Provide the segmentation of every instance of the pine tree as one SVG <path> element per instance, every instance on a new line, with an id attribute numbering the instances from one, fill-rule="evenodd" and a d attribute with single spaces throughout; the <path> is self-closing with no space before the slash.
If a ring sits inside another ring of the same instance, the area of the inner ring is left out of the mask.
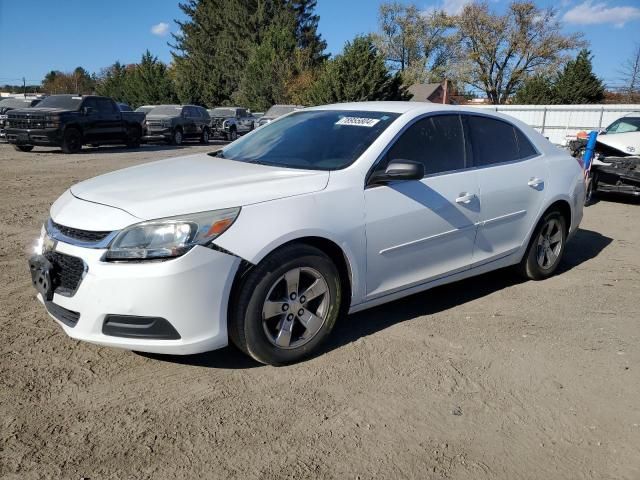
<path id="1" fill-rule="evenodd" d="M 558 75 L 554 83 L 554 104 L 574 104 L 597 103 L 603 101 L 605 89 L 602 82 L 593 72 L 590 51 L 586 49 L 582 49 L 579 53 L 575 60 L 569 61 L 564 68 Z"/>
<path id="2" fill-rule="evenodd" d="M 327 62 L 319 77 L 308 93 L 308 102 L 312 104 L 320 104 L 349 101 L 390 100 L 404 100 L 409 98 L 406 88 L 402 84 L 400 74 L 391 75 L 385 63 L 384 58 L 380 55 L 369 36 L 358 36 L 353 41 L 346 44 L 342 54 Z"/>
<path id="3" fill-rule="evenodd" d="M 253 15 L 257 10 L 257 0 L 235 0 L 231 2 L 223 0 L 188 0 L 178 5 L 189 19 L 185 21 L 176 21 L 181 29 L 181 33 L 173 34 L 175 51 L 173 53 L 175 65 L 178 96 L 183 103 L 194 103 L 204 105 L 217 105 L 228 103 L 237 88 L 238 82 L 245 67 L 255 35 L 251 27 Z"/>
<path id="4" fill-rule="evenodd" d="M 239 90 L 234 96 L 236 103 L 246 106 L 254 110 L 265 110 L 277 103 L 288 103 L 287 85 L 296 73 L 296 64 L 293 60 L 296 54 L 295 19 L 289 11 L 281 11 L 264 34 L 262 41 L 252 52 L 240 81 Z"/>
<path id="5" fill-rule="evenodd" d="M 102 70 L 97 83 L 96 90 L 97 94 L 110 97 L 119 102 L 123 102 L 128 104 L 132 104 L 132 98 L 128 90 L 127 81 L 127 68 L 117 60 L 113 65 Z"/>
<path id="6" fill-rule="evenodd" d="M 160 61 L 147 50 L 143 55 L 140 62 L 125 79 L 126 87 L 129 98 L 129 103 L 135 107 L 147 104 L 168 104 L 175 103 L 177 99 L 173 83 L 168 73 L 166 65 Z"/>
<path id="7" fill-rule="evenodd" d="M 554 85 L 551 79 L 540 75 L 536 75 L 526 80 L 516 93 L 513 99 L 513 103 L 528 105 L 539 105 L 550 104 L 554 102 Z"/>
<path id="8" fill-rule="evenodd" d="M 319 17 L 315 12 L 317 4 L 317 0 L 288 0 L 288 5 L 294 13 L 296 17 L 296 37 L 299 49 L 306 50 L 312 62 L 313 66 L 317 66 L 327 59 L 328 57 L 324 52 L 327 46 L 326 41 L 324 41 L 318 31 Z"/>

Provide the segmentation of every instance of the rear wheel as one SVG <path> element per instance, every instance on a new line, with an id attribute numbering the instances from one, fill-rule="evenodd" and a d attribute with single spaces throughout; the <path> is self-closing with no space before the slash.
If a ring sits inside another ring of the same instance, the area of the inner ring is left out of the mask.
<path id="1" fill-rule="evenodd" d="M 594 203 L 597 189 L 597 176 L 591 173 L 587 179 L 586 187 L 585 200 L 584 205 L 589 206 Z"/>
<path id="2" fill-rule="evenodd" d="M 332 261 L 320 250 L 306 245 L 291 245 L 277 251 L 269 256 L 249 272 L 238 291 L 229 320 L 229 335 L 234 344 L 260 362 L 273 365 L 281 365 L 298 361 L 312 354 L 329 335 L 338 317 L 342 297 L 339 273 Z"/>
<path id="3" fill-rule="evenodd" d="M 531 280 L 541 280 L 549 277 L 555 272 L 561 260 L 565 247 L 567 230 L 565 217 L 557 210 L 553 210 L 546 213 L 540 221 L 531 239 L 526 253 L 519 266 L 520 273 Z"/>
<path id="4" fill-rule="evenodd" d="M 14 145 L 14 149 L 18 151 L 25 152 L 29 152 L 33 150 L 34 146 L 30 145 Z"/>
<path id="5" fill-rule="evenodd" d="M 64 133 L 63 137 L 63 141 L 61 146 L 64 153 L 71 154 L 80 152 L 83 144 L 81 132 L 74 128 L 68 128 Z"/>

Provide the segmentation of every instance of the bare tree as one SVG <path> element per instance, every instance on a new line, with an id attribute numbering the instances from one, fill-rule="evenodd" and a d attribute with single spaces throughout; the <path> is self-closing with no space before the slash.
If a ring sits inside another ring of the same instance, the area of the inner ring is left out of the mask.
<path id="1" fill-rule="evenodd" d="M 552 9 L 541 10 L 532 1 L 516 1 L 510 4 L 506 12 L 502 15 L 492 13 L 487 3 L 472 3 L 465 6 L 461 14 L 452 18 L 455 31 L 452 44 L 456 49 L 455 75 L 463 82 L 477 89 L 484 91 L 491 102 L 495 104 L 503 104 L 529 76 L 536 74 L 548 74 L 554 72 L 569 59 L 568 52 L 586 45 L 580 34 L 564 35 Z"/>
<path id="2" fill-rule="evenodd" d="M 621 77 L 624 84 L 624 90 L 627 97 L 627 101 L 632 102 L 638 101 L 640 98 L 640 42 L 635 47 L 631 57 L 627 60 L 620 71 Z"/>
<path id="3" fill-rule="evenodd" d="M 382 4 L 379 10 L 379 32 L 373 35 L 374 42 L 392 69 L 400 71 L 407 82 L 424 81 L 441 76 L 439 71 L 445 63 L 447 51 L 445 33 L 448 25 L 446 16 L 441 12 L 436 11 L 428 12 L 421 11 L 416 5 L 411 4 L 407 5 L 395 1 Z"/>

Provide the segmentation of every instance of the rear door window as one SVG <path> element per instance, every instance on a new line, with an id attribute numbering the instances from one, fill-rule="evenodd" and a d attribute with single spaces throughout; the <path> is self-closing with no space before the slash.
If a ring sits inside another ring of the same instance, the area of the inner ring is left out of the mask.
<path id="1" fill-rule="evenodd" d="M 436 115 L 424 118 L 411 125 L 400 137 L 388 152 L 386 161 L 399 160 L 410 160 L 423 163 L 427 175 L 463 169 L 466 167 L 466 154 L 464 134 L 460 116 L 456 115 Z"/>
<path id="2" fill-rule="evenodd" d="M 487 117 L 470 115 L 468 118 L 468 123 L 473 153 L 474 166 L 484 166 L 499 163 L 514 161 L 520 159 L 520 155 L 515 131 L 512 125 L 503 121 Z"/>

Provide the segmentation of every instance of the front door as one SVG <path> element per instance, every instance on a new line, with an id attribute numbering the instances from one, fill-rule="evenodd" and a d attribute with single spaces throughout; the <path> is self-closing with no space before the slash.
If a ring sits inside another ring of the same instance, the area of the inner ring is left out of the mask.
<path id="1" fill-rule="evenodd" d="M 422 162 L 425 166 L 426 177 L 419 181 L 397 182 L 380 186 L 369 186 L 365 191 L 366 236 L 367 240 L 367 298 L 371 299 L 470 268 L 477 225 L 480 214 L 480 194 L 477 172 L 469 167 L 467 159 L 468 155 L 460 116 L 456 114 L 427 116 L 416 121 L 393 144 L 378 168 L 383 169 L 390 160 L 402 159 Z"/>

